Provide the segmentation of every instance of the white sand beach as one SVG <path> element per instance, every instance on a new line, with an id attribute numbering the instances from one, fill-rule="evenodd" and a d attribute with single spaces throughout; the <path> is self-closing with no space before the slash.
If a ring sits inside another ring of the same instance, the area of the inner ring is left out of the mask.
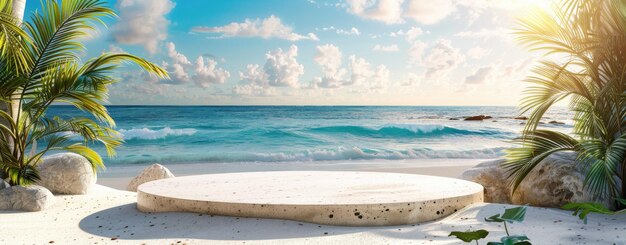
<path id="1" fill-rule="evenodd" d="M 40 212 L 27 213 L 2 211 L 0 215 L 2 222 L 12 226 L 0 230 L 0 244 L 162 244 L 359 244 L 461 244 L 459 240 L 447 237 L 451 230 L 485 229 L 491 232 L 490 238 L 504 235 L 503 226 L 482 221 L 486 217 L 501 212 L 510 205 L 492 204 L 478 204 L 470 206 L 450 216 L 438 221 L 414 225 L 379 227 L 347 227 L 319 225 L 293 221 L 247 218 L 222 217 L 187 213 L 159 213 L 149 214 L 138 212 L 135 206 L 136 198 L 135 193 L 116 190 L 98 185 L 90 194 L 78 196 L 60 196 L 53 208 Z M 509 226 L 514 234 L 527 234 L 532 240 L 533 244 L 625 244 L 626 215 L 614 216 L 591 215 L 589 224 L 585 225 L 567 211 L 532 207 L 527 210 L 526 221 L 522 224 L 513 224 Z"/>
<path id="2" fill-rule="evenodd" d="M 463 242 L 447 236 L 450 231 L 460 231 L 482 229 L 490 231 L 490 242 L 505 234 L 500 224 L 483 222 L 484 218 L 502 212 L 511 205 L 481 203 L 472 205 L 438 221 L 412 225 L 377 227 L 351 227 L 331 226 L 284 220 L 212 216 L 189 213 L 141 213 L 136 208 L 136 194 L 99 185 L 86 195 L 57 196 L 57 202 L 52 208 L 39 212 L 0 211 L 2 223 L 11 224 L 11 228 L 0 229 L 0 244 L 218 244 L 459 244 Z M 613 216 L 591 215 L 586 225 L 567 211 L 555 209 L 528 207 L 525 223 L 509 225 L 513 234 L 526 234 L 534 244 L 626 244 L 626 215 Z M 428 174 L 444 176 L 453 176 L 471 165 L 460 165 L 449 162 L 442 167 L 431 166 L 407 167 L 399 163 L 385 169 L 381 164 L 359 164 L 359 170 Z M 137 174 L 126 169 L 117 169 L 113 167 L 99 179 L 99 183 L 120 187 L 125 186 L 128 182 L 127 176 L 113 176 L 123 172 L 129 175 Z M 170 165 L 173 174 L 184 175 L 198 170 L 182 165 Z M 327 169 L 339 169 L 354 170 L 354 164 L 349 167 L 329 163 Z M 255 171 L 281 169 L 277 166 L 266 166 L 257 163 Z M 229 170 L 227 165 L 211 170 L 217 172 Z M 194 167 L 207 169 L 207 165 L 197 165 Z M 381 168 L 366 168 L 373 165 Z"/>

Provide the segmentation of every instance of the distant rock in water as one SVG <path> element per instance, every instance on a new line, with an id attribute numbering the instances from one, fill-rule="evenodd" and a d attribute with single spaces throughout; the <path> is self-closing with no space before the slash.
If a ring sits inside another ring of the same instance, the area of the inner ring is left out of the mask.
<path id="1" fill-rule="evenodd" d="M 449 118 L 449 120 L 460 120 L 457 118 Z"/>
<path id="2" fill-rule="evenodd" d="M 485 119 L 489 119 L 493 117 L 490 116 L 480 115 L 476 116 L 470 116 L 465 118 L 464 121 L 481 121 Z"/>
<path id="3" fill-rule="evenodd" d="M 548 122 L 549 124 L 558 125 L 562 125 L 566 124 L 563 122 L 555 121 L 552 121 Z"/>
<path id="4" fill-rule="evenodd" d="M 518 117 L 514 117 L 514 119 L 519 120 L 528 120 L 528 117 L 524 116 L 520 116 Z"/>
<path id="5" fill-rule="evenodd" d="M 518 205 L 529 204 L 534 206 L 551 207 L 558 208 L 567 203 L 574 202 L 600 202 L 608 206 L 613 205 L 610 199 L 597 199 L 589 192 L 584 188 L 585 172 L 585 165 L 577 162 L 575 153 L 556 153 L 545 159 L 534 168 L 519 186 L 515 193 L 511 194 L 511 187 L 508 185 L 509 181 L 508 175 L 501 166 L 505 159 L 486 162 L 480 164 L 465 171 L 461 176 L 462 179 L 469 180 L 480 184 L 485 187 L 485 202 L 520 204 Z"/>

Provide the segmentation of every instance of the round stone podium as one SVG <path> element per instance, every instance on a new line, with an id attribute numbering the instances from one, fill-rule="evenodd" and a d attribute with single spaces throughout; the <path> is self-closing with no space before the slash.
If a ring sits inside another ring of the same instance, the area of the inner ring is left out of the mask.
<path id="1" fill-rule="evenodd" d="M 215 215 L 295 220 L 330 225 L 365 226 L 400 225 L 430 221 L 447 216 L 468 205 L 483 201 L 483 186 L 464 180 L 423 175 L 370 172 L 317 171 L 277 171 L 275 172 L 251 172 L 187 176 L 154 181 L 139 185 L 137 193 L 137 208 L 143 212 L 191 212 Z"/>

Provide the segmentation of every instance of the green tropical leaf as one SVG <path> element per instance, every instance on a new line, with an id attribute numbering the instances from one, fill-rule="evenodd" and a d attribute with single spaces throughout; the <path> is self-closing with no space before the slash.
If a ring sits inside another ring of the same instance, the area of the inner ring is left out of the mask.
<path id="1" fill-rule="evenodd" d="M 530 240 L 527 236 L 523 235 L 514 235 L 512 236 L 505 236 L 501 238 L 501 243 L 505 245 L 519 245 L 530 244 L 529 240 Z"/>
<path id="2" fill-rule="evenodd" d="M 472 231 L 461 232 L 459 231 L 454 231 L 449 234 L 449 236 L 453 236 L 463 241 L 468 243 L 472 241 L 479 240 L 487 237 L 489 233 L 488 231 L 484 230 L 480 229 L 482 230 Z"/>
<path id="3" fill-rule="evenodd" d="M 613 211 L 607 208 L 601 203 L 587 202 L 578 203 L 574 202 L 572 203 L 567 203 L 560 208 L 567 210 L 571 210 L 575 211 L 571 214 L 574 216 L 578 216 L 583 221 L 586 225 L 588 221 L 588 216 L 590 213 L 594 213 L 612 215 L 623 213 L 626 213 L 626 209 L 618 211 Z M 617 198 L 616 201 L 619 203 L 626 204 L 626 200 Z"/>
<path id="4" fill-rule="evenodd" d="M 527 208 L 526 206 L 522 206 L 520 207 L 513 208 L 507 209 L 504 210 L 506 211 L 502 214 L 497 214 L 487 218 L 485 218 L 485 221 L 490 222 L 507 222 L 511 223 L 516 222 L 523 222 Z"/>

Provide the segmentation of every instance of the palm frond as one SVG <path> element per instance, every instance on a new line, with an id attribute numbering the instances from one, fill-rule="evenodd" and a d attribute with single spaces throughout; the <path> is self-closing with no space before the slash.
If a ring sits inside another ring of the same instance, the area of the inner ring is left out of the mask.
<path id="1" fill-rule="evenodd" d="M 506 170 L 511 181 L 514 192 L 524 179 L 539 163 L 551 155 L 557 152 L 568 151 L 576 151 L 579 147 L 578 141 L 570 136 L 562 133 L 546 130 L 536 130 L 514 140 L 513 143 L 520 147 L 511 148 L 506 150 L 507 158 L 502 166 Z"/>

